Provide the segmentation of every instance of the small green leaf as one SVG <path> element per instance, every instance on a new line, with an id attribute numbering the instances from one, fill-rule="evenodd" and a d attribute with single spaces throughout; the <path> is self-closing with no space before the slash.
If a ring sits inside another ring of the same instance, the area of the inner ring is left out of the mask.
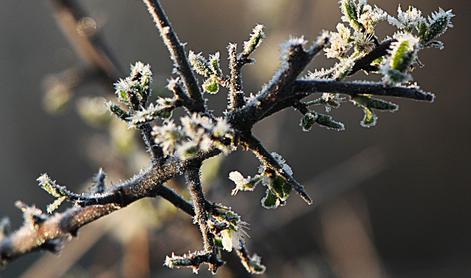
<path id="1" fill-rule="evenodd" d="M 285 179 L 277 175 L 278 176 L 270 177 L 269 189 L 276 195 L 276 196 L 280 201 L 280 203 L 284 203 L 287 199 L 292 189 L 291 185 L 287 183 Z"/>
<path id="2" fill-rule="evenodd" d="M 364 115 L 364 117 L 361 122 L 361 126 L 365 127 L 369 127 L 368 128 L 376 125 L 377 118 L 376 114 L 374 114 L 372 110 L 366 107 L 363 107 Z"/>
<path id="3" fill-rule="evenodd" d="M 218 93 L 219 89 L 219 82 L 216 76 L 215 77 L 214 75 L 209 78 L 203 83 L 203 90 L 208 93 L 213 94 L 214 94 Z"/>
<path id="4" fill-rule="evenodd" d="M 427 30 L 421 32 L 421 43 L 425 45 L 432 41 L 446 32 L 449 27 L 453 27 L 451 20 L 454 16 L 452 10 L 446 11 L 440 8 L 437 12 L 433 13 L 429 20 L 429 24 Z"/>
<path id="5" fill-rule="evenodd" d="M 371 97 L 372 96 L 364 95 L 357 95 L 352 97 L 352 101 L 357 105 L 370 108 L 371 109 L 373 109 L 385 111 L 389 111 L 393 112 L 398 110 L 398 105 L 391 102 Z"/>
<path id="6" fill-rule="evenodd" d="M 129 117 L 130 117 L 129 113 L 125 111 L 119 106 L 111 102 L 107 102 L 106 104 L 111 112 L 119 118 L 124 121 L 128 121 Z"/>
<path id="7" fill-rule="evenodd" d="M 365 29 L 364 28 L 360 22 L 358 20 L 358 10 L 362 8 L 362 5 L 360 4 L 357 5 L 354 1 L 355 0 L 342 0 L 340 3 L 340 8 L 343 15 L 342 19 L 346 22 L 348 22 L 353 29 L 357 31 L 361 31 Z"/>
<path id="8" fill-rule="evenodd" d="M 191 65 L 195 72 L 204 77 L 209 77 L 212 73 L 211 67 L 207 60 L 201 55 L 201 53 L 196 54 L 192 51 L 190 51 L 188 56 L 190 65 Z"/>
<path id="9" fill-rule="evenodd" d="M 60 193 L 55 183 L 55 181 L 52 181 L 47 174 L 43 174 L 36 180 L 39 182 L 39 186 L 48 193 L 52 196 L 58 198 L 63 197 L 64 194 Z"/>
<path id="10" fill-rule="evenodd" d="M 249 40 L 244 42 L 244 45 L 243 54 L 247 56 L 254 52 L 256 48 L 258 48 L 265 37 L 265 34 L 263 30 L 264 26 L 262 25 L 258 25 L 253 28 L 250 38 L 249 39 Z"/>
<path id="11" fill-rule="evenodd" d="M 214 53 L 216 54 L 210 55 L 209 60 L 210 68 L 213 74 L 219 77 L 223 76 L 222 75 L 222 69 L 221 71 L 219 60 L 220 62 L 220 56 L 219 52 Z"/>
<path id="12" fill-rule="evenodd" d="M 61 196 L 63 197 L 58 198 L 52 203 L 48 205 L 46 210 L 47 212 L 47 213 L 51 214 L 56 210 L 60 207 L 59 206 L 68 198 L 65 196 Z"/>
<path id="13" fill-rule="evenodd" d="M 271 190 L 267 188 L 266 193 L 266 195 L 262 198 L 261 202 L 263 207 L 267 209 L 272 209 L 276 208 L 280 205 L 280 201 L 279 200 L 276 196 L 277 195 L 273 194 Z"/>
<path id="14" fill-rule="evenodd" d="M 314 113 L 309 112 L 305 114 L 304 115 L 300 122 L 300 126 L 302 127 L 302 130 L 306 132 L 311 130 L 313 125 L 316 123 L 317 115 Z"/>
<path id="15" fill-rule="evenodd" d="M 391 57 L 391 68 L 398 71 L 403 72 L 404 72 L 409 69 L 410 64 L 411 65 L 415 58 L 414 48 L 409 41 L 405 40 L 399 43 L 394 50 L 393 54 Z"/>
<path id="16" fill-rule="evenodd" d="M 326 128 L 335 130 L 340 131 L 344 130 L 345 128 L 343 123 L 336 121 L 331 117 L 333 116 L 317 113 L 316 123 L 323 127 L 327 127 Z"/>

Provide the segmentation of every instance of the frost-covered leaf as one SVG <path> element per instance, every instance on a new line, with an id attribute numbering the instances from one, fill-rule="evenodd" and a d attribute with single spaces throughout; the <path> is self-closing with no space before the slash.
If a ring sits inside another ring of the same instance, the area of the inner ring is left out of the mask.
<path id="1" fill-rule="evenodd" d="M 384 62 L 381 67 L 381 71 L 383 74 L 383 80 L 388 84 L 398 84 L 406 82 L 412 79 L 411 75 L 409 73 L 411 65 L 416 62 L 417 58 L 417 52 L 419 48 L 419 39 L 413 35 L 406 33 L 398 33 L 393 37 L 397 40 L 391 44 L 391 48 L 389 52 L 389 57 Z"/>
<path id="2" fill-rule="evenodd" d="M 300 125 L 302 128 L 302 130 L 306 132 L 311 130 L 312 126 L 316 123 L 317 115 L 314 113 L 309 112 L 305 114 L 304 115 L 300 121 Z"/>
<path id="3" fill-rule="evenodd" d="M 375 113 L 370 109 L 366 107 L 363 107 L 364 116 L 361 122 L 361 126 L 369 128 L 370 127 L 375 126 L 377 121 L 377 117 Z"/>
<path id="4" fill-rule="evenodd" d="M 206 80 L 203 84 L 203 90 L 208 93 L 213 94 L 214 94 L 218 93 L 219 89 L 219 82 L 216 76 L 212 76 Z"/>
<path id="5" fill-rule="evenodd" d="M 342 19 L 344 22 L 348 22 L 353 29 L 357 31 L 362 31 L 363 27 L 360 22 L 359 24 L 358 17 L 358 13 L 359 9 L 361 9 L 364 4 L 365 1 L 359 0 L 360 1 L 354 0 L 342 0 L 338 3 L 340 3 L 340 7 L 342 14 L 343 14 Z"/>
<path id="6" fill-rule="evenodd" d="M 344 124 L 333 119 L 332 116 L 323 114 L 317 113 L 316 123 L 321 126 L 326 128 L 335 130 L 340 131 L 344 130 L 345 129 Z"/>
<path id="7" fill-rule="evenodd" d="M 167 119 L 171 117 L 173 109 L 176 108 L 173 99 L 159 98 L 155 104 L 151 103 L 147 108 L 140 110 L 136 111 L 133 115 L 128 118 L 129 121 L 132 126 L 138 126 L 138 125 L 153 121 L 157 118 Z"/>
<path id="8" fill-rule="evenodd" d="M 220 67 L 220 54 L 221 53 L 217 52 L 214 54 L 209 56 L 209 62 L 210 68 L 213 74 L 219 77 L 223 76 L 222 75 L 222 71 Z"/>
<path id="9" fill-rule="evenodd" d="M 263 30 L 264 26 L 259 24 L 254 27 L 250 36 L 249 40 L 244 42 L 243 54 L 247 56 L 251 54 L 251 53 L 255 51 L 255 49 L 259 47 L 265 37 L 265 34 Z"/>
<path id="10" fill-rule="evenodd" d="M 390 16 L 388 18 L 388 22 L 399 29 L 404 30 L 408 32 L 411 32 L 415 30 L 418 31 L 423 27 L 426 22 L 425 18 L 422 16 L 422 12 L 413 6 L 409 6 L 407 10 L 403 11 L 401 7 L 402 6 L 398 6 L 397 14 L 397 18 Z"/>
<path id="11" fill-rule="evenodd" d="M 440 36 L 446 32 L 448 28 L 454 27 L 451 21 L 451 19 L 455 16 L 452 12 L 452 10 L 445 11 L 440 8 L 439 10 L 433 13 L 428 19 L 428 27 L 421 37 L 421 43 L 426 45 Z"/>
<path id="12" fill-rule="evenodd" d="M 261 203 L 264 208 L 268 209 L 272 209 L 276 208 L 280 205 L 280 201 L 276 196 L 275 194 L 270 191 L 272 190 L 267 189 L 266 191 L 266 195 L 262 198 Z"/>
<path id="13" fill-rule="evenodd" d="M 195 72 L 204 77 L 209 77 L 212 73 L 211 67 L 207 60 L 203 57 L 201 53 L 196 54 L 192 51 L 190 51 L 188 56 L 190 65 L 191 65 Z"/>
<path id="14" fill-rule="evenodd" d="M 119 106 L 118 105 L 111 102 L 106 102 L 105 104 L 108 108 L 111 113 L 112 113 L 120 119 L 125 121 L 129 121 L 128 120 L 130 116 L 128 112 L 127 112 Z"/>
<path id="15" fill-rule="evenodd" d="M 269 209 L 276 208 L 280 206 L 284 206 L 292 190 L 292 186 L 288 183 L 286 181 L 283 177 L 276 175 L 272 175 L 266 177 L 265 183 L 267 187 L 266 193 L 261 202 L 263 207 Z"/>
<path id="16" fill-rule="evenodd" d="M 391 102 L 376 98 L 372 97 L 368 95 L 357 95 L 352 97 L 352 101 L 357 105 L 367 107 L 371 109 L 373 109 L 385 111 L 389 111 L 393 112 L 397 110 L 398 109 L 398 105 Z"/>
<path id="17" fill-rule="evenodd" d="M 52 203 L 48 205 L 46 209 L 47 213 L 51 214 L 56 210 L 57 210 L 62 203 L 66 200 L 67 200 L 67 197 L 65 196 L 61 196 L 63 197 L 58 198 Z"/>
<path id="18" fill-rule="evenodd" d="M 262 177 L 258 176 L 256 176 L 253 178 L 249 177 L 245 178 L 240 172 L 236 171 L 232 171 L 229 175 L 229 179 L 235 183 L 236 187 L 232 190 L 231 195 L 235 195 L 240 191 L 253 191 L 258 183 L 261 181 Z"/>

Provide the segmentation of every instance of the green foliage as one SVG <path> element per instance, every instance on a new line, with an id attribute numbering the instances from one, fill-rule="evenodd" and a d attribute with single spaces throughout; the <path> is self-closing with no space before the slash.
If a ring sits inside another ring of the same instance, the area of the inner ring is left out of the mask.
<path id="1" fill-rule="evenodd" d="M 261 25 L 256 25 L 253 29 L 250 37 L 249 40 L 244 42 L 243 55 L 248 56 L 252 53 L 260 46 L 262 42 L 265 37 L 265 34 L 263 30 L 265 26 Z"/>

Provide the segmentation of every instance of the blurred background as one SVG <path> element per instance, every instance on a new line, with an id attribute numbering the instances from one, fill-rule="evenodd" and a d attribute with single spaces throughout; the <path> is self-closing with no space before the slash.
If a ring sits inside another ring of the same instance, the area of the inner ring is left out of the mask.
<path id="1" fill-rule="evenodd" d="M 438 94 L 434 105 L 406 100 L 394 100 L 401 106 L 397 113 L 381 113 L 376 127 L 368 129 L 360 126 L 361 110 L 347 104 L 332 113 L 347 126 L 341 133 L 320 128 L 304 133 L 298 125 L 300 115 L 290 109 L 258 123 L 255 133 L 271 151 L 281 153 L 317 203 L 309 208 L 294 194 L 286 206 L 270 211 L 261 208 L 262 189 L 230 196 L 233 185 L 227 178 L 229 171 L 238 170 L 247 175 L 253 175 L 258 164 L 250 153 L 237 152 L 224 159 L 215 159 L 206 164 L 205 187 L 210 200 L 229 204 L 250 226 L 249 249 L 261 256 L 267 268 L 266 277 L 471 277 L 471 165 L 468 161 L 471 156 L 471 115 L 469 33 L 471 18 L 471 2 L 461 0 L 434 0 L 394 1 L 368 1 L 395 15 L 398 3 L 403 6 L 414 5 L 428 14 L 439 7 L 454 10 L 454 27 L 442 39 L 447 47 L 442 51 L 431 49 L 422 52 L 421 61 L 427 66 L 414 72 L 414 78 L 423 88 Z M 59 81 L 83 64 L 57 25 L 52 7 L 48 1 L 27 1 L 1 0 L 0 7 L 0 84 L 2 98 L 0 108 L 0 216 L 10 216 L 14 228 L 21 224 L 21 213 L 13 204 L 17 199 L 44 208 L 52 199 L 36 185 L 35 179 L 44 171 L 60 183 L 76 190 L 84 189 L 101 166 L 109 175 L 108 182 L 115 183 L 130 176 L 147 163 L 146 157 L 131 131 L 105 117 L 102 121 L 90 121 L 89 117 L 100 116 L 101 102 L 84 96 L 110 96 L 109 89 L 99 82 L 89 82 L 77 88 L 68 88 Z M 19 259 L 0 272 L 0 277 L 163 277 L 191 277 L 191 270 L 169 270 L 162 266 L 166 255 L 177 254 L 201 248 L 198 231 L 189 218 L 158 199 L 142 201 L 82 229 L 78 238 L 69 243 L 59 255 L 36 253 Z M 220 51 L 225 62 L 227 42 L 243 43 L 256 23 L 265 24 L 268 37 L 256 53 L 257 64 L 245 67 L 246 92 L 254 92 L 269 79 L 278 65 L 279 44 L 294 34 L 312 40 L 323 29 L 334 30 L 341 17 L 336 0 L 182 1 L 161 0 L 181 39 L 188 42 L 187 48 L 208 54 Z M 134 61 L 150 62 L 155 75 L 156 94 L 167 94 L 163 88 L 171 72 L 171 65 L 165 48 L 141 1 L 131 0 L 80 1 L 92 20 L 85 22 L 86 31 L 97 29 L 125 73 Z M 229 255 L 225 258 L 229 263 L 218 272 L 217 277 L 247 277 L 237 258 Z M 226 94 L 210 96 L 209 103 L 218 114 L 225 108 Z M 65 100 L 50 107 L 43 103 L 50 96 L 63 96 Z M 320 57 L 311 65 L 311 69 L 331 63 Z M 175 188 L 184 188 L 178 179 L 169 184 Z M 385 34 L 392 30 L 384 24 L 378 28 Z M 203 268 L 200 276 L 211 276 Z"/>

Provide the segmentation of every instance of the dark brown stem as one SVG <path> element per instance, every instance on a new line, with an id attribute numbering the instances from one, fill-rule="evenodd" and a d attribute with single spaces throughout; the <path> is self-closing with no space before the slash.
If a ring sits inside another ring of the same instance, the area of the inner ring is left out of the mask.
<path id="1" fill-rule="evenodd" d="M 309 94 L 316 93 L 327 92 L 343 94 L 353 96 L 361 94 L 368 94 L 377 96 L 396 97 L 406 98 L 423 101 L 433 102 L 434 96 L 432 93 L 426 92 L 414 86 L 410 87 L 398 87 L 388 86 L 381 82 L 346 82 L 326 80 L 299 80 L 294 83 L 294 97 L 297 98 L 309 95 Z"/>
<path id="2" fill-rule="evenodd" d="M 368 72 L 379 70 L 377 66 L 372 66 L 371 63 L 377 59 L 386 55 L 392 43 L 396 41 L 395 39 L 389 39 L 391 40 L 386 40 L 380 44 L 376 46 L 373 50 L 362 58 L 357 61 L 356 62 L 349 74 L 350 75 L 352 75 L 361 70 L 364 70 Z"/>
<path id="3" fill-rule="evenodd" d="M 238 56 L 237 51 L 237 44 L 229 44 L 228 48 L 229 60 L 230 77 L 229 86 L 229 95 L 228 110 L 232 111 L 242 107 L 245 103 L 243 90 L 242 85 L 241 68 L 248 62 L 248 58 L 245 56 Z"/>
<path id="4" fill-rule="evenodd" d="M 196 163 L 185 172 L 185 176 L 188 188 L 193 201 L 195 216 L 194 215 L 195 221 L 198 225 L 203 239 L 204 251 L 212 255 L 209 265 L 210 270 L 214 273 L 218 270 L 216 269 L 223 263 L 218 259 L 217 250 L 214 241 L 214 235 L 212 234 L 207 222 L 208 220 L 208 212 L 206 209 L 206 200 L 202 188 L 200 180 L 200 171 L 201 163 Z"/>
<path id="5" fill-rule="evenodd" d="M 189 63 L 183 46 L 175 32 L 167 16 L 161 6 L 160 2 L 157 0 L 143 0 L 158 29 L 165 44 L 169 52 L 174 65 L 180 76 L 185 86 L 185 87 L 193 101 L 192 112 L 204 112 L 205 108 L 204 101 L 198 83 Z"/>
<path id="6" fill-rule="evenodd" d="M 307 204 L 312 204 L 312 200 L 305 190 L 303 185 L 296 181 L 292 175 L 286 172 L 284 168 L 262 144 L 257 138 L 250 134 L 246 134 L 241 137 L 241 141 L 246 145 L 247 149 L 251 150 L 264 166 L 271 169 L 280 176 L 284 178 L 286 182 L 292 185 L 294 189 L 301 197 Z"/>

